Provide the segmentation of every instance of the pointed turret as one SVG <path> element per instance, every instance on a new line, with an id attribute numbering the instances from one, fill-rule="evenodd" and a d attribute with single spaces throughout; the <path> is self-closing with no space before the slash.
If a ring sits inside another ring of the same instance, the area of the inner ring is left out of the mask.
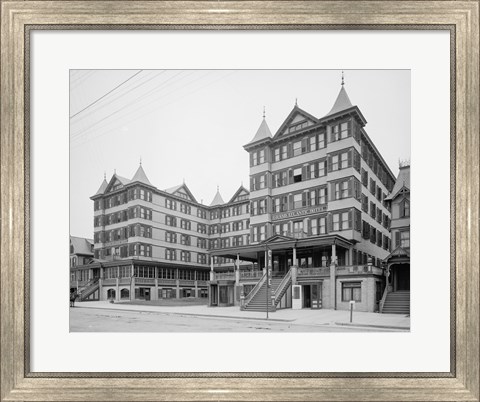
<path id="1" fill-rule="evenodd" d="M 215 196 L 213 200 L 210 205 L 211 206 L 223 205 L 225 203 L 219 191 L 219 187 L 217 185 L 217 191 Z"/>
<path id="2" fill-rule="evenodd" d="M 247 147 L 252 144 L 257 143 L 263 140 L 267 140 L 272 138 L 272 135 L 265 118 L 265 108 L 264 106 L 263 115 L 263 119 L 255 135 L 251 141 L 243 147 Z"/>
<path id="3" fill-rule="evenodd" d="M 103 195 L 108 185 L 108 184 L 105 177 L 101 185 L 95 195 L 95 196 L 99 195 Z"/>
<path id="4" fill-rule="evenodd" d="M 140 182 L 147 185 L 152 186 L 152 185 L 146 175 L 141 164 L 141 162 L 134 176 L 131 181 L 132 182 Z"/>
<path id="5" fill-rule="evenodd" d="M 326 116 L 332 115 L 350 108 L 354 106 L 352 104 L 345 89 L 344 85 L 342 85 L 340 91 L 334 104 L 332 108 L 328 114 Z"/>

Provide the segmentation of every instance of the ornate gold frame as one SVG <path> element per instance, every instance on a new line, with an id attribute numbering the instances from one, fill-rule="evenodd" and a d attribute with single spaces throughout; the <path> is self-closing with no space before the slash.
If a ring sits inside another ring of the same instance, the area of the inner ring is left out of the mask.
<path id="1" fill-rule="evenodd" d="M 80 400 L 101 401 L 154 400 L 330 400 L 421 401 L 431 400 L 454 401 L 479 401 L 479 165 L 479 1 L 289 1 L 42 1 L 16 1 L 2 0 L 1 17 L 1 251 L 1 356 L 1 401 Z M 386 29 L 449 29 L 452 37 L 452 148 L 451 167 L 452 183 L 451 214 L 452 274 L 451 371 L 447 373 L 203 373 L 121 373 L 30 373 L 29 368 L 29 221 L 30 216 L 29 173 L 29 72 L 28 65 L 29 33 L 31 29 L 74 29 Z"/>

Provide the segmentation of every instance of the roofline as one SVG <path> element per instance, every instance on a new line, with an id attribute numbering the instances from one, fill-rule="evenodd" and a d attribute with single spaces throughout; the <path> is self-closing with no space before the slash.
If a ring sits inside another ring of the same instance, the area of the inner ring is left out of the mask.
<path id="1" fill-rule="evenodd" d="M 377 154 L 381 161 L 383 163 L 387 170 L 387 174 L 388 172 L 395 183 L 396 180 L 396 177 L 391 170 L 389 166 L 384 159 L 381 153 L 380 153 L 371 139 L 364 128 L 362 126 L 362 132 L 365 136 L 369 143 Z"/>
<path id="2" fill-rule="evenodd" d="M 355 111 L 358 115 L 363 124 L 364 125 L 368 124 L 366 119 L 361 112 L 357 105 L 351 107 L 335 113 L 324 116 L 319 119 L 318 118 L 319 122 L 324 122 L 342 117 L 345 114 L 350 114 Z"/>

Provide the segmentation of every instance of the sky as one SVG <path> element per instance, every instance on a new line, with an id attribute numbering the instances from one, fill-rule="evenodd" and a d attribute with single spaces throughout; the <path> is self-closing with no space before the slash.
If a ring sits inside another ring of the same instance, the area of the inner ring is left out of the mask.
<path id="1" fill-rule="evenodd" d="M 207 205 L 213 200 L 218 186 L 225 202 L 230 199 L 242 183 L 248 190 L 249 180 L 249 157 L 243 146 L 253 138 L 262 120 L 264 107 L 268 126 L 274 135 L 297 102 L 300 108 L 319 118 L 327 114 L 333 105 L 341 87 L 342 72 L 338 70 L 70 70 L 70 229 L 73 236 L 93 238 L 93 201 L 89 198 L 96 193 L 105 175 L 108 182 L 116 170 L 118 175 L 131 179 L 141 162 L 147 176 L 152 184 L 162 190 L 185 182 L 197 200 Z M 344 70 L 345 88 L 353 105 L 358 106 L 367 121 L 365 129 L 394 174 L 398 174 L 398 161 L 410 159 L 411 101 L 410 70 Z"/>

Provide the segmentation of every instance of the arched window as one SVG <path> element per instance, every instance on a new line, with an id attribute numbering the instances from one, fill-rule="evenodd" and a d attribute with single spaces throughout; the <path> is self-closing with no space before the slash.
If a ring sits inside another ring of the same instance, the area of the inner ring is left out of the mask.
<path id="1" fill-rule="evenodd" d="M 115 299 L 116 293 L 115 289 L 109 289 L 107 292 L 107 298 L 110 299 Z"/>
<path id="2" fill-rule="evenodd" d="M 124 288 L 125 289 L 121 289 L 121 299 L 129 299 L 130 295 L 130 293 L 128 289 Z"/>

